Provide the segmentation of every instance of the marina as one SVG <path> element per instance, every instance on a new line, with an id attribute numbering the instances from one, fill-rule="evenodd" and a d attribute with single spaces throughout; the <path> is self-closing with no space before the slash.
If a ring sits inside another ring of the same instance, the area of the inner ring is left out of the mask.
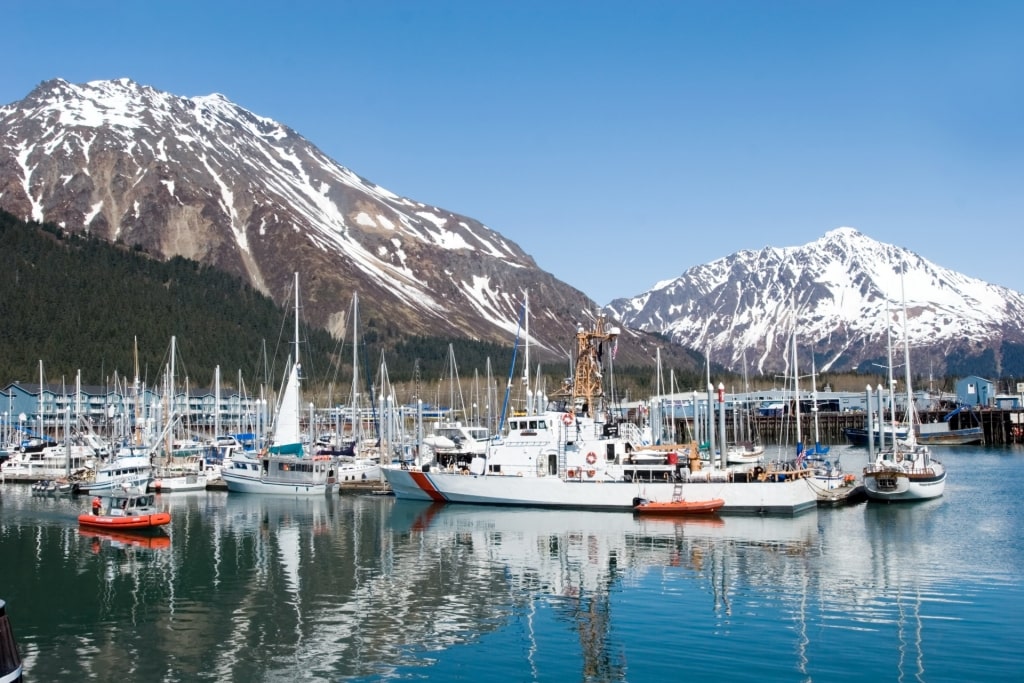
<path id="1" fill-rule="evenodd" d="M 1024 674 L 1024 655 L 1006 635 L 1024 628 L 1024 548 L 1018 540 L 1022 517 L 1014 483 L 1024 463 L 1024 447 L 933 447 L 950 472 L 942 498 L 908 503 L 864 502 L 812 509 L 792 517 L 717 515 L 671 518 L 635 516 L 632 512 L 594 512 L 435 504 L 353 491 L 321 496 L 259 496 L 210 491 L 156 495 L 154 506 L 171 514 L 165 535 L 154 540 L 80 529 L 76 517 L 88 510 L 89 496 L 32 496 L 30 485 L 0 485 L 0 556 L 5 557 L 3 595 L 29 680 L 379 680 L 383 678 L 482 681 L 582 679 L 608 681 L 673 679 L 787 681 L 846 681 L 852 676 L 848 654 L 871 652 L 857 663 L 855 678 L 922 681 L 1017 680 Z M 868 465 L 867 449 L 834 447 L 832 454 L 853 472 Z"/>

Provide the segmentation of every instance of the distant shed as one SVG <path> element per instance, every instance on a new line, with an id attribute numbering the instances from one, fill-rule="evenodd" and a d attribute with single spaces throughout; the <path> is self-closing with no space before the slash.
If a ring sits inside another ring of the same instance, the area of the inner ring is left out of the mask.
<path id="1" fill-rule="evenodd" d="M 958 402 L 962 405 L 989 407 L 993 406 L 995 401 L 995 384 L 990 380 L 976 376 L 968 376 L 958 380 L 956 384 L 956 393 Z"/>

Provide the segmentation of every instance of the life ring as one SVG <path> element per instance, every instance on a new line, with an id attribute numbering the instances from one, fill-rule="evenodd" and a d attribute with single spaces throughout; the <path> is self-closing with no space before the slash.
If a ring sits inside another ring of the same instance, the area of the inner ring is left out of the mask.
<path id="1" fill-rule="evenodd" d="M 588 477 L 592 477 L 591 478 L 595 476 L 596 472 L 594 469 L 589 469 L 587 472 Z"/>
<path id="2" fill-rule="evenodd" d="M 587 463 L 592 465 L 596 463 L 597 458 L 595 452 L 592 451 L 587 454 L 586 459 Z"/>
<path id="3" fill-rule="evenodd" d="M 570 411 L 564 414 L 562 418 L 563 423 L 567 426 L 572 425 L 575 419 L 573 412 Z"/>

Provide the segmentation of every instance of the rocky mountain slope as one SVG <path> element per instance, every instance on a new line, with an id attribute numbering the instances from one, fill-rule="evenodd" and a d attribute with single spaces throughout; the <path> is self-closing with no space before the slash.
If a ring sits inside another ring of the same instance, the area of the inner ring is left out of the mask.
<path id="1" fill-rule="evenodd" d="M 810 371 L 813 352 L 818 370 L 849 370 L 887 361 L 888 332 L 891 328 L 898 359 L 904 332 L 909 335 L 914 372 L 945 372 L 949 359 L 994 354 L 997 373 L 1002 351 L 1024 342 L 1024 295 L 940 267 L 902 247 L 878 242 L 851 228 L 839 228 L 804 246 L 740 252 L 691 269 L 641 295 L 612 302 L 607 309 L 627 325 L 663 334 L 684 345 L 709 352 L 713 362 L 738 370 L 746 363 L 750 373 L 790 370 L 790 340 L 796 330 L 801 372 Z M 904 292 L 909 325 L 903 325 Z"/>
<path id="2" fill-rule="evenodd" d="M 566 356 L 577 324 L 595 315 L 597 307 L 588 297 L 536 267 L 534 260 L 515 243 L 474 219 L 395 195 L 333 161 L 292 129 L 235 105 L 219 94 L 186 99 L 123 79 L 74 85 L 58 79 L 42 83 L 22 101 L 0 108 L 0 206 L 21 218 L 58 223 L 63 227 L 135 246 L 159 257 L 184 256 L 238 275 L 280 302 L 287 294 L 294 270 L 301 273 L 305 319 L 342 336 L 353 292 L 359 292 L 360 316 L 386 321 L 391 333 L 467 337 L 508 344 L 514 339 L 525 291 L 529 290 L 532 334 L 539 358 Z M 627 358 L 650 360 L 654 353 L 650 341 L 622 346 Z"/>

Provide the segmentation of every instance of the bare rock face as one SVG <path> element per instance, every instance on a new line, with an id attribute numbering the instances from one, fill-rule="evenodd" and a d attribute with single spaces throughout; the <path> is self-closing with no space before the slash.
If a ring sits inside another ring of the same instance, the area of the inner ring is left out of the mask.
<path id="1" fill-rule="evenodd" d="M 594 315 L 597 306 L 583 294 L 542 271 L 515 243 L 473 219 L 395 195 L 339 165 L 290 128 L 241 108 L 219 95 L 190 98 L 179 97 L 125 79 L 74 85 L 58 79 L 41 84 L 25 98 L 0 110 L 0 207 L 22 218 L 49 222 L 142 249 L 157 257 L 184 256 L 237 275 L 280 302 L 287 295 L 293 272 L 298 271 L 303 281 L 304 315 L 308 321 L 341 334 L 353 292 L 359 293 L 363 315 L 378 316 L 406 333 L 461 336 L 509 344 L 515 335 L 525 291 L 529 290 L 533 317 L 535 344 L 556 356 L 566 351 L 577 321 Z"/>

